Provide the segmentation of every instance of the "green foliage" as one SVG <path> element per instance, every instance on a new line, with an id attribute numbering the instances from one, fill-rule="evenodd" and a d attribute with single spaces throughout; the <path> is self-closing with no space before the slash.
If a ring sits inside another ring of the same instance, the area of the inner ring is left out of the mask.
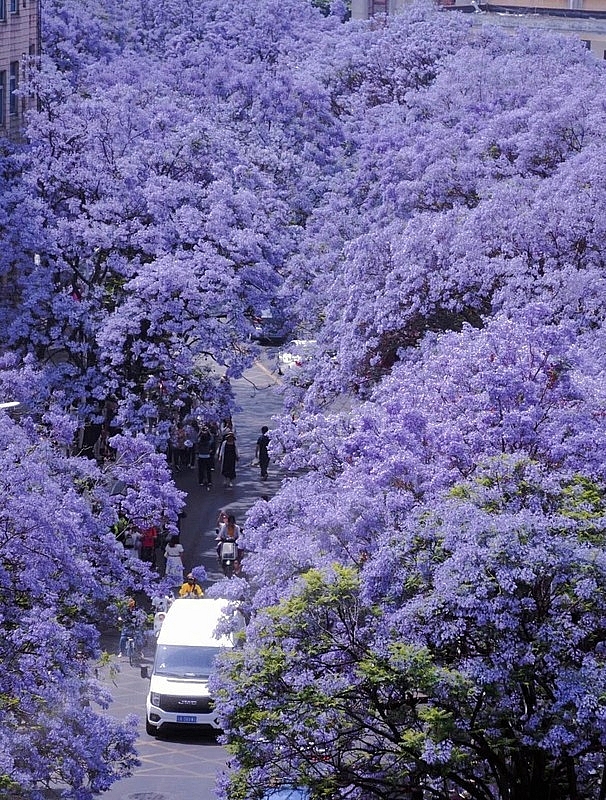
<path id="1" fill-rule="evenodd" d="M 606 488 L 588 476 L 576 475 L 562 487 L 560 511 L 562 515 L 583 524 L 578 530 L 579 539 L 597 545 L 603 546 L 606 542 L 606 534 L 604 523 L 606 508 Z"/>
<path id="2" fill-rule="evenodd" d="M 399 640 L 395 631 L 386 649 L 379 645 L 376 634 L 382 621 L 378 609 L 361 603 L 359 570 L 335 564 L 328 570 L 312 569 L 300 578 L 296 590 L 287 598 L 265 610 L 255 626 L 256 647 L 233 652 L 225 664 L 229 676 L 219 693 L 219 705 L 232 703 L 227 723 L 229 748 L 239 767 L 233 774 L 228 796 L 233 800 L 249 797 L 260 763 L 268 785 L 297 765 L 299 783 L 310 785 L 316 797 L 331 797 L 348 783 L 360 781 L 362 786 L 372 777 L 381 791 L 392 792 L 396 785 L 413 785 L 419 767 L 441 775 L 444 766 L 425 764 L 424 752 L 430 742 L 436 746 L 450 738 L 455 726 L 452 711 L 434 705 L 429 699 L 439 689 L 453 700 L 465 697 L 469 687 L 457 672 L 437 666 L 429 650 Z M 263 755 L 269 746 L 271 758 Z M 337 771 L 326 766 L 339 764 Z M 459 757 L 455 747 L 451 757 Z M 385 765 L 393 765 L 386 774 Z"/>

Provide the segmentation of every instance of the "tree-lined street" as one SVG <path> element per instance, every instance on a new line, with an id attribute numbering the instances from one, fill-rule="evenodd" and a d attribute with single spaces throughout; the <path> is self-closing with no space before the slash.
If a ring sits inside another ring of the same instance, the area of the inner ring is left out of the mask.
<path id="1" fill-rule="evenodd" d="M 280 411 L 281 402 L 276 390 L 278 380 L 270 360 L 263 358 L 241 378 L 232 382 L 240 411 L 233 416 L 241 454 L 237 480 L 233 489 L 224 489 L 216 470 L 215 485 L 210 493 L 197 485 L 197 471 L 184 470 L 177 475 L 177 485 L 187 493 L 187 515 L 181 522 L 181 540 L 185 548 L 184 563 L 186 571 L 199 564 L 205 565 L 210 583 L 223 577 L 218 567 L 215 549 L 215 525 L 219 510 L 224 509 L 234 513 L 243 526 L 247 511 L 263 494 L 272 495 L 277 491 L 284 473 L 275 464 L 271 466 L 269 480 L 261 482 L 258 467 L 251 466 L 257 437 L 263 424 L 271 424 L 271 416 Z M 148 681 L 140 677 L 139 670 L 121 661 L 119 672 L 110 679 L 110 686 L 114 699 L 110 712 L 118 718 L 133 714 L 139 718 L 137 747 L 141 764 L 132 777 L 120 782 L 102 796 L 110 800 L 214 800 L 217 773 L 226 766 L 227 752 L 218 744 L 215 733 L 179 731 L 156 738 L 147 736 L 144 725 L 145 705 Z M 144 663 L 152 663 L 153 645 L 146 647 Z"/>
<path id="2" fill-rule="evenodd" d="M 303 785 L 313 800 L 599 800 L 606 798 L 606 216 L 606 67 L 577 41 L 530 30 L 493 28 L 480 13 L 426 0 L 366 22 L 349 20 L 342 0 L 41 0 L 43 56 L 5 75 L 13 104 L 22 90 L 32 101 L 22 139 L 0 146 L 0 399 L 0 551 L 0 792 L 16 800 L 38 800 L 49 787 L 64 786 L 66 800 L 181 791 L 176 772 L 207 789 L 222 748 L 203 740 L 143 742 L 144 766 L 135 768 L 137 723 L 121 712 L 141 708 L 146 683 L 123 670 L 115 688 L 121 700 L 108 714 L 112 685 L 94 679 L 105 635 L 132 621 L 134 597 L 143 608 L 164 586 L 148 563 L 156 538 L 182 533 L 186 569 L 204 565 L 212 592 L 230 593 L 248 623 L 242 646 L 223 653 L 211 688 L 230 753 L 229 777 L 217 786 L 217 800 L 258 800 L 274 785 Z M 189 464 L 198 423 L 217 425 L 234 418 L 241 456 L 234 488 L 201 489 Z M 245 580 L 221 580 L 213 545 L 218 510 L 232 512 L 243 526 Z M 286 327 L 280 394 L 273 395 L 274 364 L 258 335 Z M 266 483 L 251 464 L 258 435 L 269 424 L 275 460 Z M 143 559 L 130 557 L 133 533 L 142 543 Z"/>
<path id="3" fill-rule="evenodd" d="M 258 466 L 252 466 L 256 444 L 262 425 L 271 425 L 271 416 L 280 413 L 282 405 L 280 395 L 275 391 L 279 384 L 278 376 L 271 371 L 271 365 L 264 359 L 245 372 L 244 378 L 232 381 L 236 402 L 241 411 L 234 413 L 233 418 L 240 458 L 237 468 L 237 478 L 233 489 L 225 488 L 219 465 L 215 468 L 212 489 L 210 493 L 198 485 L 197 470 L 185 470 L 177 474 L 176 481 L 180 489 L 187 492 L 187 517 L 181 521 L 181 541 L 185 548 L 184 564 L 186 571 L 199 564 L 205 565 L 210 581 L 223 577 L 218 566 L 215 548 L 215 529 L 220 509 L 235 515 L 239 525 L 245 526 L 245 518 L 249 508 L 264 494 L 273 495 L 278 489 L 284 472 L 277 464 L 272 464 L 268 481 L 261 481 Z"/>

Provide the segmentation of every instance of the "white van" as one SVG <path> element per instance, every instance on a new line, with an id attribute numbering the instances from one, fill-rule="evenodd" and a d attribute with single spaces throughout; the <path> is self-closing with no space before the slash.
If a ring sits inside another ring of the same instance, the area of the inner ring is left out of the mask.
<path id="1" fill-rule="evenodd" d="M 215 631 L 228 601 L 222 599 L 182 598 L 174 601 L 168 610 L 158 635 L 156 652 L 153 667 L 142 667 L 142 676 L 151 679 L 146 704 L 146 732 L 155 737 L 165 725 L 202 725 L 220 729 L 208 688 L 208 682 L 215 658 L 223 648 L 233 647 L 233 640 L 229 637 L 216 638 Z"/>

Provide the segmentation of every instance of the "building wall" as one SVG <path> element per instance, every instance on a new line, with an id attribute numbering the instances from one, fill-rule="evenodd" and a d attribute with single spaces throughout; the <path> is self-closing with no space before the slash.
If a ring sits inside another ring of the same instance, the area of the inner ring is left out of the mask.
<path id="1" fill-rule="evenodd" d="M 0 136 L 18 140 L 22 134 L 25 110 L 33 103 L 31 99 L 15 97 L 14 91 L 23 81 L 24 71 L 40 53 L 40 0 L 0 0 Z"/>
<path id="2" fill-rule="evenodd" d="M 527 12 L 535 10 L 540 11 L 552 11 L 556 12 L 579 11 L 583 16 L 595 13 L 606 16 L 606 0 L 502 0 L 481 0 L 480 5 L 496 5 L 514 10 L 522 9 Z M 411 1 L 409 0 L 351 0 L 352 12 L 352 19 L 367 19 L 377 13 L 394 13 Z M 437 0 L 439 5 L 447 6 L 451 5 L 464 6 L 471 6 L 470 0 Z"/>
<path id="3" fill-rule="evenodd" d="M 515 29 L 523 25 L 528 28 L 539 29 L 560 35 L 574 37 L 581 40 L 585 45 L 598 59 L 606 59 L 606 19 L 602 18 L 582 17 L 562 17 L 544 13 L 506 14 L 488 11 L 473 16 L 474 23 L 481 24 L 497 25 L 504 28 Z"/>
<path id="4" fill-rule="evenodd" d="M 393 13 L 404 5 L 404 0 L 351 0 L 351 19 L 368 19 L 376 14 L 385 13 Z"/>
<path id="5" fill-rule="evenodd" d="M 474 24 L 494 24 L 508 28 L 514 28 L 522 26 L 537 28 L 562 35 L 573 36 L 582 40 L 588 49 L 601 59 L 606 59 L 606 0 L 506 0 L 502 2 L 490 0 L 478 0 L 481 13 L 476 13 L 470 0 L 436 0 L 442 7 L 455 6 L 460 10 L 472 12 Z M 379 4 L 370 0 L 352 0 L 352 19 L 368 19 L 377 13 L 394 14 L 410 0 L 386 0 Z"/>

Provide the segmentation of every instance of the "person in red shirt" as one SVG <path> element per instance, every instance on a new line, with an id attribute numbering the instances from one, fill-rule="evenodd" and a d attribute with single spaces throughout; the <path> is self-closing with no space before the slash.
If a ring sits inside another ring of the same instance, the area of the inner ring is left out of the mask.
<path id="1" fill-rule="evenodd" d="M 140 534 L 141 559 L 154 565 L 155 559 L 155 547 L 158 534 L 157 528 L 154 526 L 144 528 L 140 526 L 139 530 Z"/>

